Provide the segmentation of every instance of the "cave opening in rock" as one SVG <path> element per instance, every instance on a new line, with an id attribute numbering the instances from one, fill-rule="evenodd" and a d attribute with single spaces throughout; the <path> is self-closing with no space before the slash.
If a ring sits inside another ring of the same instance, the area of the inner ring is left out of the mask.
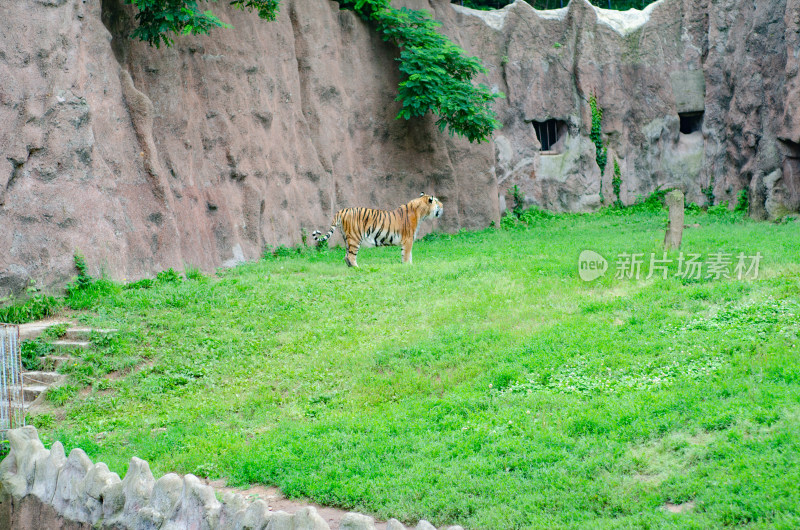
<path id="1" fill-rule="evenodd" d="M 679 113 L 680 123 L 680 134 L 690 134 L 694 132 L 701 131 L 703 122 L 704 114 L 703 112 L 687 112 L 683 113 Z"/>
<path id="2" fill-rule="evenodd" d="M 563 139 L 566 135 L 567 131 L 567 125 L 565 121 L 554 119 L 550 119 L 543 121 L 532 121 L 538 139 L 541 145 L 542 154 L 556 154 L 562 151 Z"/>

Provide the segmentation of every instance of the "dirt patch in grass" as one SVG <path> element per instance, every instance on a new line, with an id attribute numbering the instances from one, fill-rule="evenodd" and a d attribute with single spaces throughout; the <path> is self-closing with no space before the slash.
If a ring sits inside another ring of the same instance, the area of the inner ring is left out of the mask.
<path id="1" fill-rule="evenodd" d="M 674 504 L 668 502 L 664 504 L 662 508 L 666 511 L 677 514 L 681 514 L 690 512 L 695 507 L 695 503 L 693 501 L 690 501 L 679 504 Z"/>
<path id="2" fill-rule="evenodd" d="M 287 499 L 278 488 L 255 485 L 247 489 L 227 487 L 224 479 L 210 481 L 206 479 L 205 482 L 219 492 L 232 492 L 242 495 L 249 503 L 259 499 L 266 502 L 272 512 L 283 511 L 289 513 L 294 513 L 300 509 L 312 505 L 333 530 L 339 530 L 340 522 L 348 512 L 342 509 L 315 504 L 303 499 Z M 386 522 L 375 521 L 376 530 L 385 530 Z"/>

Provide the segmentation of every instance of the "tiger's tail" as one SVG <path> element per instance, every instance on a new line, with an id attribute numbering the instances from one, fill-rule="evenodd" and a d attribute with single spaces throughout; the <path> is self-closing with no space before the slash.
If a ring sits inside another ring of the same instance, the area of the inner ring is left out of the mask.
<path id="1" fill-rule="evenodd" d="M 327 241 L 333 234 L 337 226 L 341 225 L 341 211 L 338 211 L 332 222 L 331 226 L 329 230 L 326 234 L 321 236 L 321 231 L 316 230 L 311 234 L 314 240 L 319 243 Z"/>

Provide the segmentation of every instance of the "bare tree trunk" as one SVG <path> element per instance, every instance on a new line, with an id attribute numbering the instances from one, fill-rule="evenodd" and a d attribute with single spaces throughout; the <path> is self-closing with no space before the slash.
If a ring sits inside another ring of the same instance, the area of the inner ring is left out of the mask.
<path id="1" fill-rule="evenodd" d="M 680 248 L 682 237 L 682 233 L 684 225 L 684 195 L 682 191 L 678 190 L 673 190 L 666 195 L 665 198 L 669 211 L 669 221 L 664 243 L 665 250 Z"/>

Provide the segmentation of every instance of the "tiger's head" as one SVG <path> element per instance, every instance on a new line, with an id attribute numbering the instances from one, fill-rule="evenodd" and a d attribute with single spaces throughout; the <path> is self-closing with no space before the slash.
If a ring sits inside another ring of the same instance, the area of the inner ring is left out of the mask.
<path id="1" fill-rule="evenodd" d="M 443 205 L 437 198 L 421 192 L 420 197 L 411 201 L 418 212 L 420 219 L 438 218 L 442 216 L 443 212 Z"/>

